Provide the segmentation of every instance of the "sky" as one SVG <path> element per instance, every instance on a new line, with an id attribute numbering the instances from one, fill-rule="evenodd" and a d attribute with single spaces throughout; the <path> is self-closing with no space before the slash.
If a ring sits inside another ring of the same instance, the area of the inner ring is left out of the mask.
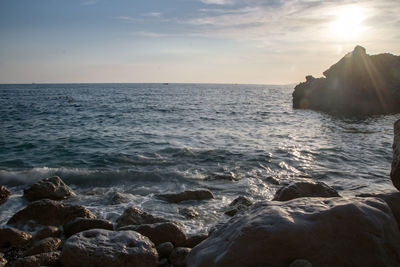
<path id="1" fill-rule="evenodd" d="M 323 71 L 336 62 L 357 45 L 365 46 L 369 55 L 387 52 L 400 55 L 400 0 L 367 0 L 355 1 L 333 0 L 113 0 L 0 0 L 0 83 L 47 83 L 132 82 L 283 84 L 300 83 L 306 75 L 321 76 Z"/>

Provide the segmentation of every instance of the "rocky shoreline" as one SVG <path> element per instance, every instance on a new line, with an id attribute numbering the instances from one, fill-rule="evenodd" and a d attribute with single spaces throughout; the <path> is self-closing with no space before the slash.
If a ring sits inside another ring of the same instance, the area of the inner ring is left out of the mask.
<path id="1" fill-rule="evenodd" d="M 240 196 L 227 206 L 225 212 L 231 219 L 212 228 L 207 235 L 187 236 L 180 223 L 157 217 L 134 206 L 127 208 L 115 223 L 102 219 L 98 219 L 88 208 L 62 203 L 76 193 L 58 177 L 44 178 L 24 190 L 24 198 L 30 201 L 28 205 L 9 218 L 7 225 L 0 227 L 0 266 L 64 266 L 166 266 L 309 266 L 400 266 L 400 192 L 384 194 L 367 194 L 351 197 L 342 197 L 333 189 L 323 183 L 311 181 L 293 183 L 278 189 L 273 200 L 254 203 L 245 197 Z M 214 198 L 213 192 L 205 189 L 200 189 L 156 196 L 162 200 L 172 203 L 188 200 L 205 201 Z M 393 158 L 391 176 L 394 186 L 400 190 L 400 119 L 394 124 Z M 0 186 L 0 205 L 6 202 L 11 193 L 4 186 Z M 188 215 L 196 216 L 188 209 Z"/>

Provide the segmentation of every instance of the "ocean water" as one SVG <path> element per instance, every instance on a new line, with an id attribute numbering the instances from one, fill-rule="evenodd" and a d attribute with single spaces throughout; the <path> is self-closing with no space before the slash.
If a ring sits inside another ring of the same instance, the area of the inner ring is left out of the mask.
<path id="1" fill-rule="evenodd" d="M 292 86 L 189 84 L 33 84 L 29 85 L 0 85 L 0 184 L 8 186 L 14 195 L 0 208 L 0 224 L 5 224 L 9 217 L 28 203 L 22 197 L 24 188 L 42 178 L 58 175 L 78 194 L 65 202 L 86 206 L 99 217 L 114 221 L 129 206 L 137 206 L 155 215 L 181 222 L 187 233 L 203 232 L 217 222 L 228 219 L 223 210 L 235 197 L 246 196 L 256 201 L 270 199 L 281 185 L 300 180 L 311 179 L 324 182 L 338 190 L 342 196 L 393 191 L 389 175 L 392 156 L 393 124 L 399 115 L 360 117 L 337 117 L 316 111 L 292 109 Z M 189 201 L 178 204 L 169 204 L 157 198 L 156 194 L 208 187 L 214 194 L 216 199 L 205 201 Z M 201 216 L 188 220 L 178 211 L 185 207 L 194 208 Z M 126 195 L 126 203 L 115 204 L 111 200 L 117 191 Z"/>

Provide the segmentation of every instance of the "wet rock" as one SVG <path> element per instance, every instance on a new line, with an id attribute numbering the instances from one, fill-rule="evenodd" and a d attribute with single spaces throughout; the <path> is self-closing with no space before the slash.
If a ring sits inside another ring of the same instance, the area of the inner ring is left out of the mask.
<path id="1" fill-rule="evenodd" d="M 87 209 L 81 206 L 69 205 L 65 205 L 59 202 L 52 200 L 47 199 L 43 199 L 31 203 L 25 208 L 19 211 L 10 218 L 7 224 L 22 224 L 26 223 L 31 220 L 35 221 L 40 224 L 45 225 L 50 225 L 55 226 L 62 225 L 78 217 L 87 218 L 96 218 L 96 216 Z"/>
<path id="2" fill-rule="evenodd" d="M 237 214 L 240 211 L 246 210 L 249 206 L 253 205 L 253 203 L 250 199 L 243 196 L 240 196 L 238 197 L 232 201 L 226 209 L 225 214 L 229 216 L 233 216 Z"/>
<path id="3" fill-rule="evenodd" d="M 166 242 L 159 244 L 156 248 L 158 253 L 160 257 L 168 258 L 169 256 L 173 250 L 174 249 L 174 245 L 170 242 Z"/>
<path id="4" fill-rule="evenodd" d="M 111 204 L 115 205 L 123 203 L 128 203 L 131 199 L 132 194 L 126 194 L 118 192 L 117 192 L 112 196 L 111 200 Z"/>
<path id="5" fill-rule="evenodd" d="M 204 190 L 189 190 L 182 192 L 178 193 L 164 194 L 157 195 L 161 198 L 164 199 L 169 202 L 174 203 L 178 203 L 183 201 L 192 200 L 204 200 L 213 199 L 214 197 L 211 191 L 206 189 L 202 189 Z"/>
<path id="6" fill-rule="evenodd" d="M 62 250 L 61 259 L 62 266 L 68 267 L 93 266 L 122 267 L 126 266 L 149 267 L 153 267 L 157 266 L 158 255 L 153 243 L 149 239 L 134 231 L 122 231 L 118 232 L 100 229 L 94 229 L 78 233 L 70 237 L 65 243 Z"/>
<path id="7" fill-rule="evenodd" d="M 295 108 L 319 110 L 335 114 L 354 115 L 387 114 L 400 112 L 400 56 L 396 56 L 388 53 L 370 56 L 366 52 L 365 48 L 357 45 L 354 50 L 346 55 L 337 63 L 333 65 L 323 73 L 326 78 L 314 78 L 311 76 L 306 77 L 306 82 L 298 84 L 293 93 L 293 107 Z"/>
<path id="8" fill-rule="evenodd" d="M 11 193 L 6 187 L 1 185 L 0 188 L 0 205 L 1 205 L 6 202 L 11 194 Z"/>
<path id="9" fill-rule="evenodd" d="M 174 267 L 186 267 L 187 265 L 187 257 L 191 250 L 190 248 L 180 247 L 176 247 L 172 252 L 169 257 L 169 260 Z"/>
<path id="10" fill-rule="evenodd" d="M 182 207 L 183 208 L 179 208 L 179 214 L 180 214 L 184 216 L 189 219 L 191 219 L 195 218 L 199 216 L 199 214 L 194 208 Z"/>
<path id="11" fill-rule="evenodd" d="M 14 267 L 30 267 L 51 266 L 58 266 L 60 257 L 60 252 L 58 251 L 54 251 L 56 252 L 51 252 L 34 255 L 17 259 L 11 266 Z"/>
<path id="12" fill-rule="evenodd" d="M 397 120 L 394 125 L 394 132 L 393 151 L 393 155 L 390 175 L 393 185 L 397 188 L 395 189 L 400 190 L 400 120 Z"/>
<path id="13" fill-rule="evenodd" d="M 169 264 L 169 262 L 167 258 L 161 258 L 158 262 L 157 266 L 160 267 L 173 267 L 173 266 Z"/>
<path id="14" fill-rule="evenodd" d="M 41 240 L 50 237 L 59 237 L 61 233 L 61 231 L 58 227 L 54 226 L 45 226 L 37 232 L 34 237 L 35 240 Z"/>
<path id="15" fill-rule="evenodd" d="M 294 261 L 288 266 L 291 267 L 313 267 L 313 266 L 309 261 L 302 259 L 298 259 Z"/>
<path id="16" fill-rule="evenodd" d="M 324 183 L 320 182 L 313 182 L 297 182 L 281 188 L 277 191 L 273 199 L 277 201 L 286 201 L 297 198 L 304 197 L 323 197 L 327 198 L 332 197 L 340 197 L 336 190 L 335 190 Z"/>
<path id="17" fill-rule="evenodd" d="M 119 228 L 124 226 L 133 225 L 150 224 L 162 222 L 167 222 L 167 220 L 152 215 L 135 207 L 128 207 L 121 216 L 117 218 L 116 223 L 117 221 L 117 227 Z"/>
<path id="18" fill-rule="evenodd" d="M 1 256 L 0 257 L 0 267 L 5 267 L 7 263 L 7 260 Z"/>
<path id="19" fill-rule="evenodd" d="M 64 225 L 64 234 L 67 238 L 74 234 L 80 232 L 87 230 L 94 229 L 98 229 L 113 230 L 113 225 L 111 221 L 101 219 L 81 218 L 77 218 L 73 220 Z"/>
<path id="20" fill-rule="evenodd" d="M 32 185 L 28 188 L 24 190 L 24 197 L 30 201 L 40 200 L 41 199 L 45 199 L 60 200 L 65 199 L 74 194 L 73 191 L 57 176 L 52 177 L 43 179 Z"/>
<path id="21" fill-rule="evenodd" d="M 35 243 L 35 244 L 24 253 L 25 256 L 30 256 L 38 254 L 51 252 L 56 251 L 57 251 L 60 246 L 61 246 L 62 242 L 59 238 L 48 237 Z"/>
<path id="22" fill-rule="evenodd" d="M 206 239 L 208 236 L 208 234 L 196 234 L 198 235 L 194 235 L 188 238 L 187 239 L 185 244 L 184 247 L 191 248 L 192 248 L 196 246 Z"/>
<path id="23" fill-rule="evenodd" d="M 2 227 L 4 228 L 0 228 L 0 248 L 21 247 L 28 245 L 32 238 L 32 234 L 18 230 L 14 228 L 8 228 Z"/>
<path id="24" fill-rule="evenodd" d="M 169 222 L 165 222 L 161 223 L 149 224 L 145 224 L 134 226 L 128 226 L 118 229 L 121 231 L 128 230 L 132 230 L 137 232 L 147 237 L 156 245 L 166 242 L 172 242 L 176 246 L 181 246 L 185 244 L 186 240 L 186 236 L 182 229 L 175 223 Z"/>
<path id="25" fill-rule="evenodd" d="M 207 266 L 287 266 L 296 259 L 306 259 L 314 266 L 397 266 L 400 258 L 400 231 L 388 205 L 382 200 L 374 198 L 300 198 L 286 202 L 260 202 L 252 206 L 248 211 L 238 214 L 216 230 L 204 241 L 193 249 L 188 257 L 188 266 L 194 267 Z"/>
<path id="26" fill-rule="evenodd" d="M 272 176 L 268 176 L 270 177 L 266 177 L 265 180 L 267 182 L 274 185 L 280 185 L 280 183 L 279 179 L 276 178 Z"/>

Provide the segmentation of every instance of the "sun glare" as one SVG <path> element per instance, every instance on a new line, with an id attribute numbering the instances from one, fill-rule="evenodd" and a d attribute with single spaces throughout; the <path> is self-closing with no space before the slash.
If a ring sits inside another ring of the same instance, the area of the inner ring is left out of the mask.
<path id="1" fill-rule="evenodd" d="M 365 18 L 364 12 L 362 8 L 351 6 L 353 7 L 348 7 L 338 10 L 336 14 L 336 19 L 333 23 L 333 29 L 336 37 L 345 40 L 356 39 L 361 35 L 364 30 L 363 22 Z"/>

